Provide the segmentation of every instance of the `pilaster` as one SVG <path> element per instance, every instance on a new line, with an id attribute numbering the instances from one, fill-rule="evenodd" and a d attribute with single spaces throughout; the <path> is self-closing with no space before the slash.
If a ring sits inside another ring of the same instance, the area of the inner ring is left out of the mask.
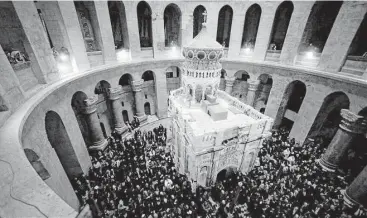
<path id="1" fill-rule="evenodd" d="M 140 122 L 141 123 L 142 123 L 146 122 L 147 118 L 146 114 L 145 116 L 144 105 L 144 98 L 142 90 L 142 86 L 144 82 L 145 81 L 141 79 L 139 80 L 132 81 L 131 85 L 135 100 L 136 111 L 136 115 Z"/>
<path id="2" fill-rule="evenodd" d="M 256 97 L 256 93 L 258 90 L 260 82 L 259 80 L 249 80 L 248 83 L 247 101 L 247 104 L 251 106 L 255 105 L 254 104 L 255 99 Z"/>
<path id="3" fill-rule="evenodd" d="M 245 12 L 247 11 L 234 10 L 234 14 L 233 16 L 230 41 L 228 51 L 228 58 L 233 59 L 238 59 L 240 53 L 242 41 L 242 36 L 245 19 Z M 240 7 L 240 5 L 237 6 Z"/>
<path id="4" fill-rule="evenodd" d="M 137 57 L 138 57 L 141 50 L 140 43 L 139 29 L 138 25 L 137 8 L 138 1 L 124 1 L 126 16 L 126 18 L 129 40 L 130 45 L 129 46 L 132 58 Z"/>
<path id="5" fill-rule="evenodd" d="M 182 47 L 188 44 L 193 37 L 193 13 L 183 13 L 181 18 L 182 20 L 181 30 L 182 38 L 182 42 L 181 47 Z"/>
<path id="6" fill-rule="evenodd" d="M 113 119 L 114 129 L 115 129 L 117 133 L 122 134 L 125 132 L 126 132 L 127 128 L 124 122 L 122 114 L 122 110 L 123 110 L 120 99 L 123 92 L 122 91 L 122 86 L 119 85 L 119 86 L 113 88 L 109 88 L 108 97 L 111 104 L 112 113 Z"/>
<path id="7" fill-rule="evenodd" d="M 161 2 L 151 2 L 155 4 L 151 6 L 157 6 L 151 11 L 153 11 L 152 16 L 152 24 L 153 48 L 154 58 L 158 58 L 166 55 L 164 53 L 165 48 L 165 44 L 164 23 L 164 9 L 160 9 Z"/>
<path id="8" fill-rule="evenodd" d="M 343 2 L 341 8 L 335 21 L 320 58 L 319 66 L 318 67 L 323 70 L 330 72 L 339 72 L 344 63 L 346 57 L 350 46 L 357 31 L 364 18 L 367 11 L 367 2 L 359 2 L 351 1 L 349 2 Z"/>

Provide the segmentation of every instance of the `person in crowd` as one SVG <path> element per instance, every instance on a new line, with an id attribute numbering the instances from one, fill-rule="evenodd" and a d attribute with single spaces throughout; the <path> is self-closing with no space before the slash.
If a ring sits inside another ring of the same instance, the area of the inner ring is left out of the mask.
<path id="1" fill-rule="evenodd" d="M 311 140 L 301 146 L 288 136 L 289 132 L 284 129 L 273 132 L 272 137 L 264 141 L 258 155 L 257 162 L 247 174 L 236 172 L 221 180 L 216 181 L 211 187 L 198 186 L 195 191 L 191 188 L 192 181 L 177 171 L 171 155 L 166 145 L 167 129 L 161 125 L 151 131 L 136 130 L 130 137 L 119 140 L 113 138 L 106 150 L 91 154 L 92 166 L 88 175 L 82 175 L 73 179 L 72 184 L 82 206 L 88 204 L 94 217 L 119 218 L 117 217 L 140 218 L 220 218 L 224 217 L 243 218 L 266 218 L 271 217 L 278 218 L 299 218 L 334 217 L 357 218 L 367 217 L 367 213 L 363 207 L 349 208 L 344 206 L 342 192 L 348 184 L 348 175 L 340 175 L 322 171 L 317 162 L 325 148 L 319 139 Z"/>

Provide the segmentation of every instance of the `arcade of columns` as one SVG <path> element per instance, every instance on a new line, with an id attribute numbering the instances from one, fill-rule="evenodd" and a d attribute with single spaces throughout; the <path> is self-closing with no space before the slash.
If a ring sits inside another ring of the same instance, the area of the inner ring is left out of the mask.
<path id="1" fill-rule="evenodd" d="M 82 109 L 82 113 L 84 114 L 84 118 L 87 124 L 89 132 L 90 142 L 89 146 L 89 150 L 103 150 L 107 145 L 107 141 L 104 136 L 101 128 L 99 119 L 97 113 L 97 105 L 98 97 L 94 96 L 84 100 L 84 105 Z M 122 90 L 122 86 L 116 86 L 118 87 L 109 88 L 107 94 L 108 96 L 107 103 L 110 104 L 111 111 L 113 124 L 113 128 L 117 133 L 122 134 L 126 133 L 128 129 L 124 122 L 122 112 L 121 98 L 123 94 Z M 142 90 L 142 86 L 144 82 L 141 78 L 141 80 L 133 81 L 131 85 L 133 91 L 136 109 L 136 115 L 141 123 L 145 123 L 147 120 L 147 116 L 145 115 L 143 102 L 144 96 Z"/>

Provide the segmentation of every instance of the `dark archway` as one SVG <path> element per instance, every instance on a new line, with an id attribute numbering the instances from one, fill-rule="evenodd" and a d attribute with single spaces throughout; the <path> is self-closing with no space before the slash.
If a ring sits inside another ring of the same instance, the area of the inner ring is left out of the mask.
<path id="1" fill-rule="evenodd" d="M 180 47 L 181 45 L 181 11 L 179 7 L 175 4 L 171 3 L 165 8 L 164 13 L 164 21 L 165 41 L 165 46 L 168 47 L 176 46 Z"/>
<path id="2" fill-rule="evenodd" d="M 123 110 L 122 113 L 123 118 L 124 122 L 129 122 L 128 111 L 127 110 Z"/>
<path id="3" fill-rule="evenodd" d="M 294 7 L 292 2 L 290 1 L 284 1 L 278 6 L 273 24 L 271 37 L 269 49 L 272 50 L 282 50 L 283 44 L 287 33 L 288 27 L 290 22 Z M 275 47 L 271 46 L 275 45 Z"/>
<path id="4" fill-rule="evenodd" d="M 311 50 L 317 53 L 322 53 L 325 44 L 328 38 L 332 28 L 335 20 L 343 3 L 342 1 L 316 1 L 313 6 L 307 22 L 303 33 L 301 47 L 299 48 L 300 52 L 308 51 Z"/>
<path id="5" fill-rule="evenodd" d="M 193 37 L 194 37 L 200 32 L 202 28 L 202 24 L 204 21 L 204 17 L 203 13 L 207 11 L 206 10 L 204 6 L 200 5 L 196 7 L 193 14 Z"/>
<path id="6" fill-rule="evenodd" d="M 111 87 L 110 83 L 106 82 L 108 81 L 102 80 L 100 82 L 99 81 L 95 87 L 94 94 L 97 94 L 100 100 L 101 99 L 105 99 L 109 91 L 109 87 L 110 89 Z"/>
<path id="7" fill-rule="evenodd" d="M 138 22 L 139 30 L 140 44 L 141 48 L 148 47 L 152 47 L 152 12 L 150 7 L 148 3 L 144 1 L 140 1 L 138 5 L 137 6 L 137 10 Z"/>
<path id="8" fill-rule="evenodd" d="M 24 151 L 26 156 L 28 160 L 31 164 L 34 169 L 37 173 L 42 179 L 42 180 L 46 180 L 51 177 L 49 173 L 40 160 L 39 156 L 32 150 L 27 148 L 25 148 Z"/>
<path id="9" fill-rule="evenodd" d="M 78 176 L 83 173 L 82 169 L 79 162 L 73 147 L 68 134 L 62 121 L 60 117 L 56 112 L 52 111 L 47 111 L 45 118 L 45 127 L 48 139 L 51 145 L 55 151 L 70 181 L 76 176 Z"/>
<path id="10" fill-rule="evenodd" d="M 218 20 L 217 33 L 216 39 L 218 43 L 222 44 L 223 45 L 227 48 L 229 47 L 231 30 L 233 14 L 233 10 L 232 9 L 229 5 L 224 5 L 219 12 Z"/>
<path id="11" fill-rule="evenodd" d="M 127 74 L 122 75 L 119 80 L 119 85 L 123 86 L 127 86 L 132 84 L 131 83 L 133 80 L 132 76 L 130 74 L 126 73 Z"/>
<path id="12" fill-rule="evenodd" d="M 154 73 L 152 71 L 148 70 L 149 71 L 145 71 L 142 76 L 142 78 L 144 81 L 144 82 L 152 80 L 154 80 Z"/>
<path id="13" fill-rule="evenodd" d="M 224 180 L 228 180 L 230 178 L 234 179 L 233 176 L 234 178 L 236 171 L 237 173 L 237 168 L 235 167 L 228 167 L 224 169 L 219 172 L 218 173 L 216 178 L 216 182 L 223 182 Z"/>
<path id="14" fill-rule="evenodd" d="M 287 87 L 284 93 L 275 119 L 274 122 L 273 128 L 276 129 L 283 125 L 281 124 L 283 123 L 287 125 L 288 127 L 293 125 L 293 121 L 288 119 L 289 118 L 283 119 L 285 118 L 284 116 L 287 110 L 291 110 L 297 114 L 301 106 L 306 93 L 306 85 L 302 82 L 298 80 L 291 82 Z"/>
<path id="15" fill-rule="evenodd" d="M 147 101 L 144 105 L 144 110 L 146 115 L 151 115 L 151 110 L 149 101 L 148 103 Z"/>
<path id="16" fill-rule="evenodd" d="M 261 13 L 261 7 L 257 4 L 253 4 L 246 12 L 244 28 L 243 31 L 241 48 L 244 48 L 253 49 L 255 45 L 257 36 L 258 29 L 260 21 Z"/>
<path id="17" fill-rule="evenodd" d="M 108 1 L 108 6 L 110 18 L 115 47 L 115 49 L 125 48 L 129 49 L 129 44 L 128 31 L 127 26 L 125 9 L 124 5 L 122 1 Z"/>
<path id="18" fill-rule="evenodd" d="M 80 129 L 84 140 L 87 145 L 90 144 L 89 141 L 89 131 L 88 126 L 84 118 L 84 114 L 82 112 L 83 109 L 85 104 L 84 103 L 84 99 L 85 101 L 88 97 L 85 93 L 81 91 L 77 91 L 72 97 L 71 104 L 73 110 L 78 123 Z"/>

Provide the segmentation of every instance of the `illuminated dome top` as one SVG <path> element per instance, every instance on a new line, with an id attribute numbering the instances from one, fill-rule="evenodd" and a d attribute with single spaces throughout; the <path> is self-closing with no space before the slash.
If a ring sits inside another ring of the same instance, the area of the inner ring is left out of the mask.
<path id="1" fill-rule="evenodd" d="M 217 49 L 222 50 L 223 46 L 216 41 L 208 32 L 206 27 L 206 23 L 205 22 L 202 26 L 202 28 L 198 35 L 193 39 L 190 42 L 186 47 L 189 48 L 193 48 L 212 49 Z"/>

